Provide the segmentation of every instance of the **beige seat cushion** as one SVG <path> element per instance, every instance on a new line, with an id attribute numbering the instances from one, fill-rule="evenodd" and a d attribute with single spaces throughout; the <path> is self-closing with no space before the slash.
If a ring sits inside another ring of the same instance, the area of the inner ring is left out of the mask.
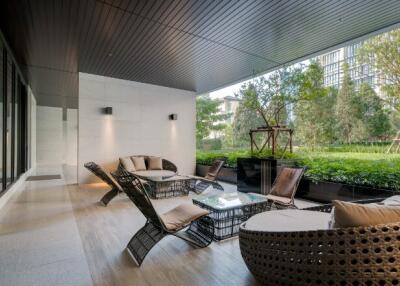
<path id="1" fill-rule="evenodd" d="M 175 175 L 176 174 L 172 171 L 166 170 L 147 170 L 143 171 L 139 171 L 131 172 L 134 174 L 141 177 L 171 177 Z"/>
<path id="2" fill-rule="evenodd" d="M 328 221 L 330 216 L 329 213 L 301 210 L 294 210 L 278 210 L 265 212 L 252 216 L 244 225 L 247 230 L 271 232 L 279 232 L 302 231 L 323 230 L 328 229 Z"/>
<path id="3" fill-rule="evenodd" d="M 172 231 L 180 229 L 183 227 L 189 225 L 193 221 L 205 215 L 209 214 L 208 211 L 197 206 L 189 203 L 185 204 L 182 204 L 169 211 L 165 213 L 160 216 L 167 229 Z"/>
<path id="4" fill-rule="evenodd" d="M 346 227 L 369 226 L 388 223 L 400 222 L 400 207 L 396 206 L 384 206 L 376 204 L 365 204 L 365 205 L 347 202 L 339 201 L 333 201 L 334 209 L 334 222 L 333 227 L 338 228 Z"/>
<path id="5" fill-rule="evenodd" d="M 396 196 L 392 196 L 382 201 L 380 204 L 382 204 L 386 206 L 399 206 L 400 208 L 400 195 L 394 195 Z"/>
<path id="6" fill-rule="evenodd" d="M 146 170 L 147 169 L 145 163 L 144 157 L 131 157 L 131 159 L 135 167 L 136 171 Z"/>
<path id="7" fill-rule="evenodd" d="M 123 157 L 119 159 L 121 163 L 121 164 L 124 168 L 125 170 L 129 172 L 133 172 L 137 170 L 136 169 L 133 162 L 130 157 Z"/>
<path id="8" fill-rule="evenodd" d="M 148 160 L 148 170 L 162 170 L 162 158 L 160 157 L 149 157 Z"/>
<path id="9" fill-rule="evenodd" d="M 288 205 L 291 203 L 291 198 L 283 197 L 272 195 L 266 195 L 267 198 L 275 202 L 283 204 Z"/>

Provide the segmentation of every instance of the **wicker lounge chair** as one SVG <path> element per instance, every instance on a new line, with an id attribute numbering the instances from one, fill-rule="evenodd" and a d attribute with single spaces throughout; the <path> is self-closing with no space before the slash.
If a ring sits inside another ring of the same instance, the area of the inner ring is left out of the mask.
<path id="1" fill-rule="evenodd" d="M 205 177 L 193 176 L 192 177 L 193 179 L 191 183 L 191 189 L 198 194 L 203 192 L 208 188 L 211 186 L 215 189 L 222 191 L 224 190 L 222 186 L 217 182 L 217 178 L 220 171 L 225 163 L 225 159 L 216 159 L 210 167 Z"/>
<path id="2" fill-rule="evenodd" d="M 301 179 L 304 173 L 304 168 L 290 168 L 285 167 L 281 171 L 277 178 L 275 180 L 270 193 L 265 196 L 272 201 L 274 206 L 279 209 L 286 208 L 297 208 L 294 203 L 294 197 Z"/>
<path id="3" fill-rule="evenodd" d="M 104 195 L 100 201 L 104 206 L 108 206 L 107 205 L 114 197 L 118 195 L 119 192 L 123 192 L 121 188 L 118 184 L 107 172 L 107 171 L 97 164 L 93 162 L 89 162 L 84 164 L 85 169 L 86 168 L 100 179 L 111 187 L 111 190 Z"/>
<path id="4" fill-rule="evenodd" d="M 213 241 L 214 225 L 213 220 L 208 215 L 208 211 L 191 204 L 183 204 L 163 214 L 159 215 L 153 206 L 139 178 L 123 169 L 120 169 L 111 174 L 118 182 L 124 191 L 147 219 L 145 225 L 138 231 L 135 234 L 128 243 L 127 248 L 140 266 L 148 253 L 161 239 L 168 235 L 172 235 L 182 239 L 195 246 L 202 248 L 207 246 Z"/>
<path id="5" fill-rule="evenodd" d="M 286 210 L 264 213 L 254 217 L 240 226 L 239 241 L 242 256 L 248 268 L 262 285 L 399 285 L 400 281 L 399 261 L 400 257 L 400 222 L 383 225 L 329 229 L 325 225 L 328 214 L 323 214 L 331 211 L 332 205 L 326 205 L 307 209 L 314 211 L 296 210 Z M 325 217 L 325 221 L 318 222 L 325 228 L 315 228 L 306 230 L 284 231 L 290 216 L 299 229 L 307 223 L 307 217 L 313 216 L 317 211 L 321 211 L 316 217 Z M 279 224 L 272 229 L 260 231 L 257 226 L 262 222 L 270 222 L 274 220 Z M 283 218 L 278 216 L 284 214 Z"/>

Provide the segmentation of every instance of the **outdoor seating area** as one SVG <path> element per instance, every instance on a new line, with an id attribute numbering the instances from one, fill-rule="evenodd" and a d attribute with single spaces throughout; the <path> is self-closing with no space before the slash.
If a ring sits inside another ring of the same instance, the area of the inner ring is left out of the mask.
<path id="1" fill-rule="evenodd" d="M 0 286 L 315 286 L 400 286 L 400 0 L 264 0 L 260 1 L 132 0 L 3 0 L 0 6 Z"/>
<path id="2" fill-rule="evenodd" d="M 223 165 L 223 160 L 216 160 L 210 170 L 210 174 L 205 182 L 213 182 L 221 187 L 208 192 L 198 192 L 194 186 L 186 185 L 187 194 L 193 193 L 192 202 L 176 207 L 160 216 L 154 208 L 149 197 L 158 186 L 146 188 L 147 183 L 153 181 L 154 177 L 135 174 L 132 168 L 137 168 L 133 159 L 130 173 L 128 163 L 120 159 L 120 165 L 112 175 L 119 186 L 148 220 L 145 224 L 128 242 L 127 248 L 140 266 L 148 253 L 165 236 L 172 235 L 182 239 L 197 247 L 203 248 L 215 241 L 221 241 L 238 236 L 241 254 L 248 268 L 260 283 L 271 285 L 344 285 L 358 283 L 362 285 L 396 285 L 400 282 L 397 264 L 400 241 L 399 234 L 400 201 L 398 196 L 387 199 L 378 198 L 350 203 L 334 202 L 336 210 L 332 204 L 309 207 L 300 209 L 295 205 L 294 200 L 299 183 L 304 173 L 304 168 L 283 168 L 279 171 L 268 195 L 235 191 L 225 191 L 218 182 L 218 171 Z M 186 176 L 185 178 L 202 182 L 198 177 Z M 177 168 L 169 178 L 174 178 L 178 172 Z M 142 156 L 144 161 L 148 162 L 148 156 Z M 357 210 L 358 206 L 364 206 L 363 210 Z M 370 216 L 371 224 L 367 223 Z M 89 167 L 94 164 L 85 164 Z"/>

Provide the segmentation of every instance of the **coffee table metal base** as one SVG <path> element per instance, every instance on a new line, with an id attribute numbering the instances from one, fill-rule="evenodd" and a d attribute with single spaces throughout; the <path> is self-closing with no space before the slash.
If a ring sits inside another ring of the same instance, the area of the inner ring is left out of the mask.
<path id="1" fill-rule="evenodd" d="M 187 196 L 191 189 L 190 179 L 181 179 L 179 180 L 154 181 L 148 180 L 147 183 L 149 186 L 149 188 L 145 188 L 148 190 L 148 195 L 153 199 L 159 199 L 175 197 L 182 196 Z"/>
<path id="2" fill-rule="evenodd" d="M 231 208 L 225 209 L 220 209 L 210 204 L 195 198 L 193 201 L 194 204 L 199 206 L 210 211 L 209 217 L 213 218 L 214 224 L 214 240 L 218 241 L 233 237 L 238 235 L 239 231 L 240 224 L 248 220 L 252 216 L 262 212 L 271 210 L 271 202 L 266 199 L 252 203 L 240 205 Z"/>

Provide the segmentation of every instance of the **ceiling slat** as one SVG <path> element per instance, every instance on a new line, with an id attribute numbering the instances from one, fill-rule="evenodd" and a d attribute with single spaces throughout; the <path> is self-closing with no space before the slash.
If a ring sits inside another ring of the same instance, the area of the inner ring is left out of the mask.
<path id="1" fill-rule="evenodd" d="M 78 71 L 202 92 L 206 92 L 249 77 L 254 73 L 270 70 L 278 66 L 315 53 L 389 26 L 400 23 L 400 0 L 259 0 L 237 1 L 225 0 L 136 0 L 7 0 L 0 3 L 0 27 L 14 51 L 18 60 L 26 67 L 28 79 L 41 104 L 78 106 Z"/>

